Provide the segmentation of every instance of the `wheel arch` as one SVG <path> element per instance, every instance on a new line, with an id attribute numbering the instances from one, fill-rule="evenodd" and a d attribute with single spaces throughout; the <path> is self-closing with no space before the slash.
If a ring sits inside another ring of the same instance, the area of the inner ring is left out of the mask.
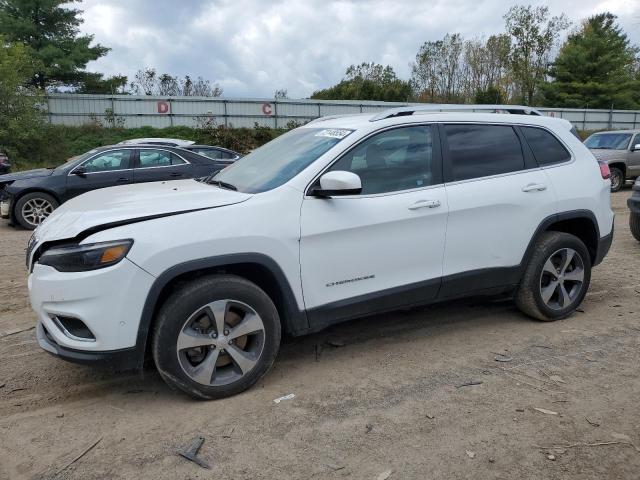
<path id="1" fill-rule="evenodd" d="M 292 288 L 279 265 L 271 258 L 263 254 L 255 253 L 240 253 L 193 260 L 176 265 L 168 269 L 156 278 L 149 292 L 141 315 L 136 344 L 136 348 L 142 356 L 141 361 L 145 358 L 149 348 L 148 339 L 153 327 L 158 310 L 173 290 L 186 282 L 202 276 L 214 274 L 230 274 L 237 275 L 254 283 L 266 292 L 275 304 L 279 314 L 283 331 L 294 335 L 308 330 L 308 324 L 305 312 L 300 310 Z"/>
<path id="2" fill-rule="evenodd" d="M 600 233 L 596 217 L 593 212 L 586 210 L 574 210 L 560 213 L 549 216 L 540 223 L 528 246 L 521 264 L 521 273 L 523 273 L 533 253 L 536 244 L 542 234 L 546 232 L 553 231 L 568 233 L 577 237 L 584 243 L 588 250 L 591 258 L 592 265 L 597 265 L 599 259 Z"/>
<path id="3" fill-rule="evenodd" d="M 621 161 L 615 161 L 610 163 L 609 162 L 609 167 L 612 168 L 616 168 L 622 171 L 622 172 L 626 179 L 627 171 L 627 167 L 625 163 Z"/>

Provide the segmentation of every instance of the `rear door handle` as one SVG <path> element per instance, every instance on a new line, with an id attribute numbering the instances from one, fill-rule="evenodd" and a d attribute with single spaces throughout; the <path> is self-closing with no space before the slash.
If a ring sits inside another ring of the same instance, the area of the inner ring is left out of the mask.
<path id="1" fill-rule="evenodd" d="M 130 181 L 130 179 L 125 177 L 120 177 L 122 178 L 118 178 L 117 182 L 122 183 L 126 183 Z"/>
<path id="2" fill-rule="evenodd" d="M 524 192 L 528 192 L 543 191 L 547 189 L 547 185 L 543 184 L 535 184 L 531 183 L 533 184 L 529 184 L 522 188 L 523 193 Z"/>
<path id="3" fill-rule="evenodd" d="M 413 204 L 408 207 L 409 210 L 416 210 L 422 208 L 436 208 L 440 206 L 441 204 L 442 203 L 438 200 L 418 200 Z"/>
<path id="4" fill-rule="evenodd" d="M 170 176 L 173 177 L 178 177 L 182 176 L 182 173 L 176 172 L 170 173 Z"/>

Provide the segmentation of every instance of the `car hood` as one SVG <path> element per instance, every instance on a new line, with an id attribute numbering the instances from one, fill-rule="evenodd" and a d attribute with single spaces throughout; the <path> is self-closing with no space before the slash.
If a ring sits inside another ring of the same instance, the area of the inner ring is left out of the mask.
<path id="1" fill-rule="evenodd" d="M 85 231 L 98 229 L 105 226 L 133 223 L 159 217 L 224 206 L 239 203 L 248 200 L 252 195 L 223 189 L 193 180 L 180 180 L 167 182 L 156 182 L 106 188 L 88 192 L 65 203 L 55 210 L 35 232 L 38 242 L 73 238 Z"/>
<path id="2" fill-rule="evenodd" d="M 8 174 L 0 175 L 0 184 L 3 183 L 12 182 L 18 180 L 22 180 L 39 177 L 45 177 L 49 176 L 53 173 L 52 169 L 41 168 L 43 169 L 36 169 L 24 171 L 13 173 Z"/>
<path id="3" fill-rule="evenodd" d="M 606 161 L 610 161 L 620 159 L 624 159 L 626 156 L 626 150 L 599 149 L 590 149 L 593 155 L 599 160 Z"/>

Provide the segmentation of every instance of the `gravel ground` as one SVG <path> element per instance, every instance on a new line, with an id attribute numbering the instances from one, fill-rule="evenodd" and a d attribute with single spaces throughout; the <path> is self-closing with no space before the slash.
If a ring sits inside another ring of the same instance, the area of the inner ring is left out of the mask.
<path id="1" fill-rule="evenodd" d="M 295 478 L 412 479 L 437 478 L 460 479 L 638 479 L 640 470 L 640 247 L 628 230 L 627 190 L 613 195 L 617 231 L 610 255 L 594 271 L 590 291 L 579 313 L 563 321 L 548 323 L 533 322 L 519 313 L 510 302 L 468 301 L 438 305 L 417 311 L 398 312 L 347 323 L 307 337 L 285 340 L 274 369 L 254 388 L 233 398 L 210 402 L 194 401 L 167 388 L 152 370 L 141 376 L 67 364 L 41 351 L 35 342 L 32 328 L 35 318 L 28 305 L 23 251 L 29 233 L 0 224 L 0 479 L 29 478 L 101 479 L 124 478 L 187 479 L 196 478 L 281 479 Z M 174 453 L 198 434 L 206 439 L 199 456 L 213 467 L 208 472 Z M 292 392 L 296 397 L 277 404 L 272 400 Z M 497 353 L 511 357 L 510 362 L 496 362 Z M 70 463 L 97 441 L 96 445 L 77 461 Z"/>

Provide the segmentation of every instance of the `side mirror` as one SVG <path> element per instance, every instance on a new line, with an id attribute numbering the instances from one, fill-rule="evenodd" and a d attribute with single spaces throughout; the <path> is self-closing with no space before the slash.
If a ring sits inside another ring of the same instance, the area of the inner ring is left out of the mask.
<path id="1" fill-rule="evenodd" d="M 82 166 L 78 166 L 71 172 L 74 176 L 75 175 L 82 177 L 85 177 L 86 175 L 86 168 Z"/>
<path id="2" fill-rule="evenodd" d="M 361 180 L 357 174 L 346 171 L 330 171 L 320 177 L 320 188 L 315 188 L 312 192 L 313 196 L 325 197 L 345 195 L 353 195 L 361 193 L 362 189 Z"/>
<path id="3" fill-rule="evenodd" d="M 638 144 L 637 144 L 633 146 L 632 151 L 640 151 L 640 143 Z"/>

